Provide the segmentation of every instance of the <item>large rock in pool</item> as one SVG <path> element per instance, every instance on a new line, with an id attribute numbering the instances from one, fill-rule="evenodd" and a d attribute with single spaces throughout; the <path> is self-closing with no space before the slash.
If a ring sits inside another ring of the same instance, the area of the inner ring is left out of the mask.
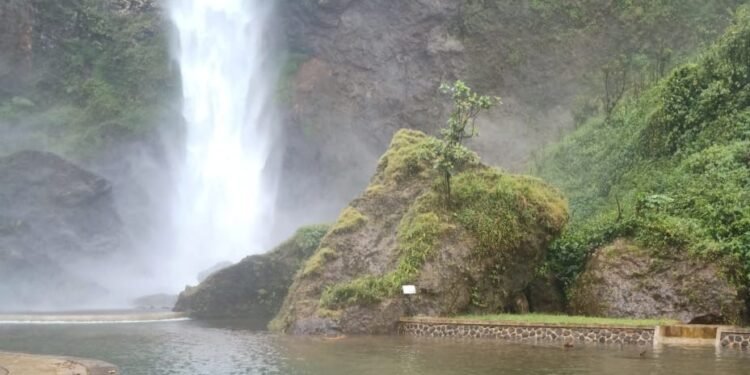
<path id="1" fill-rule="evenodd" d="M 669 253 L 652 251 L 641 247 L 628 240 L 621 239 L 596 251 L 588 262 L 584 271 L 578 278 L 571 290 L 570 308 L 572 313 L 594 316 L 638 318 L 671 318 L 687 323 L 733 323 L 739 320 L 743 312 L 739 290 L 728 281 L 717 262 L 704 261 L 681 252 Z"/>
<path id="2" fill-rule="evenodd" d="M 108 257 L 120 250 L 127 241 L 114 205 L 110 184 L 105 180 L 72 164 L 53 154 L 33 151 L 22 151 L 0 159 L 0 299 L 3 309 L 38 309 L 56 307 L 75 307 L 84 305 L 87 301 L 100 298 L 105 291 L 94 281 L 95 271 L 80 266 L 85 262 Z"/>
<path id="3" fill-rule="evenodd" d="M 322 237 L 326 234 L 328 228 L 325 224 L 300 228 L 292 238 L 283 243 L 269 253 L 249 256 L 238 263 L 214 272 L 196 287 L 189 287 L 180 294 L 174 310 L 180 312 L 186 312 L 195 317 L 204 318 L 251 318 L 257 321 L 270 320 L 278 311 L 296 272 L 318 246 Z"/>
<path id="4" fill-rule="evenodd" d="M 274 330 L 297 334 L 376 333 L 393 332 L 400 317 L 409 314 L 447 315 L 460 313 L 518 311 L 517 303 L 543 260 L 548 242 L 557 235 L 567 220 L 567 205 L 559 193 L 538 179 L 507 174 L 480 164 L 473 153 L 463 160 L 462 172 L 453 176 L 450 200 L 446 200 L 442 180 L 433 167 L 437 140 L 417 131 L 401 130 L 394 137 L 366 191 L 344 210 L 315 253 L 298 273 L 281 310 L 270 326 Z M 400 294 L 403 284 L 416 284 L 417 294 L 408 299 Z"/>

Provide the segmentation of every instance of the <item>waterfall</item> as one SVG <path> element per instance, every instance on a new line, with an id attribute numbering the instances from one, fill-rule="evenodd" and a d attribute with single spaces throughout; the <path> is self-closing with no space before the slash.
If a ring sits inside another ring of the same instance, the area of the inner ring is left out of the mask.
<path id="1" fill-rule="evenodd" d="M 173 282 L 194 283 L 197 273 L 222 261 L 238 261 L 244 256 L 266 250 L 268 234 L 271 228 L 275 191 L 274 172 L 268 161 L 273 148 L 274 118 L 270 103 L 274 79 L 268 68 L 269 50 L 267 40 L 272 0 L 171 0 L 168 13 L 176 28 L 178 45 L 175 54 L 180 67 L 183 95 L 183 112 L 186 128 L 183 160 L 179 174 L 173 212 L 176 252 L 171 263 Z"/>

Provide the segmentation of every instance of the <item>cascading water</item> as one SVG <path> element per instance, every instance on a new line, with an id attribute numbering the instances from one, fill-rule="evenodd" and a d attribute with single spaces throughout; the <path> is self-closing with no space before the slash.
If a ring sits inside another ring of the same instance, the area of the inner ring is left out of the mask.
<path id="1" fill-rule="evenodd" d="M 174 257 L 172 283 L 194 283 L 197 273 L 222 261 L 236 261 L 249 254 L 260 252 L 265 248 L 267 235 L 270 231 L 275 188 L 269 164 L 273 143 L 273 116 L 270 106 L 272 75 L 268 70 L 267 28 L 273 2 L 265 0 L 172 0 L 169 5 L 169 13 L 178 33 L 179 47 L 176 55 L 181 69 L 183 96 L 183 112 L 187 127 L 183 166 L 179 177 L 174 212 L 176 231 L 176 253 Z"/>

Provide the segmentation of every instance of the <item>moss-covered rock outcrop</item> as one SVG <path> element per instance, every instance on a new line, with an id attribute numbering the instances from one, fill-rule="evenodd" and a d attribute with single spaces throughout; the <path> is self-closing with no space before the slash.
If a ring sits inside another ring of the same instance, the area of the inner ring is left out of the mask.
<path id="1" fill-rule="evenodd" d="M 436 173 L 432 167 L 435 139 L 417 131 L 401 130 L 394 137 L 367 189 L 343 211 L 338 221 L 323 239 L 317 251 L 297 275 L 281 310 L 270 326 L 274 330 L 301 334 L 339 332 L 356 333 L 379 333 L 391 331 L 399 318 L 407 313 L 441 315 L 469 312 L 513 311 L 517 296 L 522 294 L 544 258 L 546 246 L 561 230 L 567 219 L 567 204 L 560 194 L 540 180 L 531 177 L 510 175 L 475 162 L 453 178 L 451 199 L 447 201 L 436 185 Z M 403 284 L 416 284 L 419 293 L 408 301 L 400 294 Z"/>
<path id="2" fill-rule="evenodd" d="M 278 311 L 296 272 L 317 248 L 321 239 L 329 231 L 325 224 L 300 228 L 294 236 L 266 254 L 249 256 L 238 263 L 213 273 L 196 287 L 189 287 L 180 294 L 174 310 L 188 313 L 192 316 L 204 318 L 231 317 L 251 318 L 257 320 L 270 320 Z"/>
<path id="3" fill-rule="evenodd" d="M 617 240 L 612 244 L 598 249 L 587 264 L 586 269 L 577 279 L 570 292 L 570 308 L 572 313 L 577 315 L 634 318 L 648 318 L 659 317 L 679 320 L 688 323 L 738 323 L 743 311 L 740 291 L 728 281 L 719 264 L 708 261 L 682 257 L 678 255 L 646 249 L 626 240 Z"/>

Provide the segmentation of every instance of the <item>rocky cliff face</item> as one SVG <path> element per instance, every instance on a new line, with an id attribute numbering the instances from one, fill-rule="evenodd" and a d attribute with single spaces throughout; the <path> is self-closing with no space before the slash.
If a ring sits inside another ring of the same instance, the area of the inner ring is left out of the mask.
<path id="1" fill-rule="evenodd" d="M 187 312 L 192 316 L 214 318 L 218 317 L 251 318 L 255 320 L 268 322 L 278 311 L 286 295 L 295 274 L 315 250 L 328 229 L 327 226 L 312 226 L 299 229 L 293 237 L 266 254 L 249 256 L 238 263 L 213 273 L 195 287 L 189 287 L 179 296 L 174 311 Z"/>
<path id="2" fill-rule="evenodd" d="M 13 1 L 0 2 L 0 97 L 12 94 L 20 84 L 18 80 L 19 75 L 27 74 L 31 63 L 32 35 L 32 5 L 26 1 Z"/>
<path id="3" fill-rule="evenodd" d="M 365 185 L 377 160 L 396 131 L 403 127 L 433 133 L 444 121 L 448 103 L 437 94 L 440 83 L 462 78 L 485 93 L 503 96 L 506 105 L 479 119 L 484 137 L 472 145 L 488 163 L 516 169 L 521 169 L 532 150 L 554 138 L 559 131 L 571 125 L 569 112 L 559 109 L 560 101 L 552 101 L 532 110 L 518 89 L 531 90 L 511 73 L 506 45 L 512 35 L 523 33 L 516 22 L 504 22 L 529 15 L 511 4 L 507 7 L 518 14 L 509 14 L 498 20 L 497 38 L 490 38 L 482 31 L 472 34 L 463 33 L 458 27 L 462 19 L 462 2 L 442 0 L 424 2 L 380 0 L 372 1 L 304 1 L 290 0 L 281 9 L 292 49 L 302 60 L 292 79 L 290 107 L 288 113 L 288 148 L 286 164 L 286 177 L 298 179 L 307 175 L 311 186 L 318 187 L 329 207 L 340 205 Z M 293 184 L 283 184 L 292 202 L 309 201 L 310 191 L 296 191 Z M 559 90 L 554 81 L 545 81 L 541 76 L 533 93 L 546 92 L 552 96 Z M 565 77 L 548 65 L 544 77 Z M 313 163 L 322 173 L 311 176 L 307 172 Z M 569 87 L 560 92 L 559 98 L 570 98 Z M 531 66 L 525 67 L 526 75 L 538 65 L 530 58 Z M 546 129 L 529 125 L 543 122 Z M 562 53 L 545 49 L 545 53 Z"/>
<path id="4" fill-rule="evenodd" d="M 94 281 L 93 270 L 81 268 L 79 264 L 108 258 L 127 246 L 128 240 L 122 229 L 121 222 L 114 208 L 110 183 L 102 178 L 83 170 L 53 154 L 30 151 L 25 151 L 0 158 L 0 267 L 0 298 L 3 302 L 2 309 L 11 309 L 17 306 L 28 308 L 51 306 L 77 307 L 102 296 L 105 291 Z"/>
<path id="5" fill-rule="evenodd" d="M 296 68 L 291 72 L 287 113 L 287 146 L 282 196 L 291 220 L 297 215 L 294 206 L 305 201 L 305 213 L 329 218 L 366 184 L 381 154 L 398 128 L 413 128 L 433 135 L 445 121 L 448 103 L 436 95 L 439 84 L 460 78 L 482 93 L 502 96 L 505 104 L 483 115 L 478 121 L 483 136 L 471 144 L 486 163 L 515 171 L 524 170 L 534 150 L 555 140 L 573 127 L 575 114 L 596 111 L 604 86 L 601 76 L 601 66 L 622 55 L 631 56 L 633 68 L 650 62 L 653 56 L 668 51 L 674 58 L 701 42 L 699 28 L 713 35 L 729 22 L 725 9 L 736 7 L 738 1 L 724 0 L 710 4 L 694 0 L 667 5 L 642 0 L 616 5 L 610 1 L 581 1 L 569 4 L 556 1 L 470 1 L 338 0 L 332 1 L 286 0 L 278 4 Z M 635 81 L 645 80 L 635 70 L 628 75 Z M 326 202 L 321 207 L 309 206 L 317 201 Z M 301 179 L 305 190 L 297 188 Z"/>
<path id="6" fill-rule="evenodd" d="M 557 192 L 539 180 L 506 174 L 475 162 L 463 172 L 454 177 L 450 204 L 433 188 L 436 178 L 431 162 L 435 140 L 418 131 L 402 130 L 395 135 L 390 147 L 380 160 L 377 171 L 365 192 L 345 209 L 313 255 L 296 276 L 279 314 L 271 324 L 272 329 L 300 334 L 342 332 L 349 333 L 382 333 L 391 331 L 400 317 L 407 314 L 443 315 L 470 312 L 514 311 L 543 259 L 546 245 L 562 228 L 567 218 L 566 204 Z M 399 295 L 403 284 L 416 284 L 419 293 L 412 300 Z"/>
<path id="7" fill-rule="evenodd" d="M 679 320 L 685 323 L 738 323 L 744 312 L 740 291 L 727 280 L 720 264 L 706 260 L 695 259 L 687 254 L 657 254 L 625 240 L 619 240 L 610 245 L 597 250 L 571 290 L 570 308 L 572 313 L 590 316 L 637 318 L 666 318 Z"/>

